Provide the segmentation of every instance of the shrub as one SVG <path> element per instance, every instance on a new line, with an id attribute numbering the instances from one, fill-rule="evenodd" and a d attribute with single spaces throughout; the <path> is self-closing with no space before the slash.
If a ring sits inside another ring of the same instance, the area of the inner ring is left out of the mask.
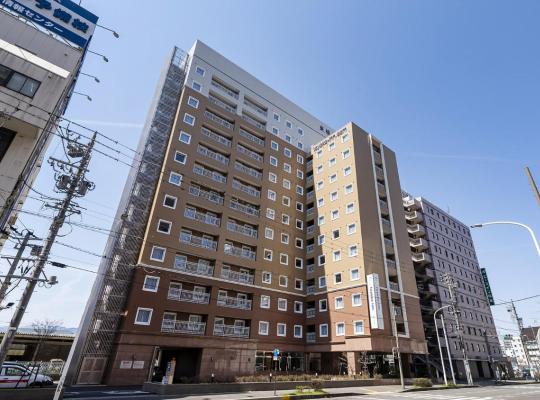
<path id="1" fill-rule="evenodd" d="M 313 380 L 311 383 L 311 388 L 315 391 L 321 391 L 323 389 L 323 385 L 322 381 L 318 380 Z"/>
<path id="2" fill-rule="evenodd" d="M 309 390 L 310 388 L 309 386 L 299 385 L 300 386 L 296 386 L 296 391 L 299 393 L 303 393 L 305 391 Z"/>
<path id="3" fill-rule="evenodd" d="M 425 388 L 432 387 L 432 383 L 430 379 L 426 378 L 417 378 L 413 380 L 413 385 L 417 387 L 421 387 Z"/>

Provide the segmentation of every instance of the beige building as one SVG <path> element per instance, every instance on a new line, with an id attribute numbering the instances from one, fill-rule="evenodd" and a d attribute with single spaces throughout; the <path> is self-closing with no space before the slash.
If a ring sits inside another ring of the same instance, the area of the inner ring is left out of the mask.
<path id="1" fill-rule="evenodd" d="M 142 158 L 129 182 L 118 212 L 122 221 L 114 230 L 123 234 L 108 241 L 108 260 L 101 265 L 107 275 L 95 285 L 74 353 L 71 381 L 82 383 L 134 384 L 160 379 L 169 361 L 177 359 L 174 381 L 214 377 L 221 379 L 277 370 L 298 372 L 395 374 L 395 359 L 392 354 L 397 334 L 407 376 L 411 374 L 412 354 L 426 353 L 417 289 L 411 260 L 395 154 L 374 137 L 351 123 L 336 132 L 199 41 L 180 63 L 177 49 L 166 66 L 140 147 Z M 123 267 L 136 262 L 134 273 Z"/>

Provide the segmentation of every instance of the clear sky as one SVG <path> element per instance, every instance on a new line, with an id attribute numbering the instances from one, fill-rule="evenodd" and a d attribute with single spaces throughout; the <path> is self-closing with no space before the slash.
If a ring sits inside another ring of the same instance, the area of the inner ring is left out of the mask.
<path id="1" fill-rule="evenodd" d="M 86 0 L 81 4 L 98 15 L 102 24 L 119 30 L 120 40 L 103 30 L 97 30 L 91 48 L 110 57 L 109 64 L 90 54 L 82 71 L 99 76 L 100 85 L 82 76 L 76 90 L 90 94 L 92 102 L 76 95 L 69 106 L 67 116 L 135 148 L 161 68 L 173 45 L 188 50 L 197 38 L 203 41 L 335 129 L 352 120 L 384 142 L 397 153 L 403 189 L 425 197 L 467 224 L 493 220 L 508 219 L 529 223 L 540 235 L 540 212 L 523 171 L 528 164 L 540 182 L 540 56 L 538 40 L 540 36 L 540 2 L 536 1 L 252 1 L 168 1 Z M 511 226 L 491 227 L 472 232 L 481 265 L 487 267 L 494 296 L 500 301 L 540 294 L 540 262 L 525 231 Z M 60 283 L 51 289 L 38 288 L 22 324 L 47 316 L 72 327 L 78 324 L 95 274 L 47 267 L 48 274 L 58 275 Z M 80 203 L 89 209 L 83 213 L 82 222 L 109 228 L 129 168 L 96 154 L 88 176 L 96 182 L 96 189 Z M 101 255 L 107 236 L 65 226 L 63 241 Z M 56 245 L 53 259 L 96 271 L 100 258 Z M 527 323 L 540 323 L 540 298 L 518 303 L 518 309 Z M 515 328 L 503 306 L 492 307 L 500 333 L 512 333 Z M 39 191 L 52 194 L 52 174 L 46 165 L 35 183 Z M 22 214 L 22 222 L 43 235 L 49 221 Z M 42 203 L 31 200 L 24 205 L 27 210 L 39 211 Z M 62 155 L 56 140 L 48 153 Z M 1 312 L 1 325 L 8 323 L 10 311 Z"/>

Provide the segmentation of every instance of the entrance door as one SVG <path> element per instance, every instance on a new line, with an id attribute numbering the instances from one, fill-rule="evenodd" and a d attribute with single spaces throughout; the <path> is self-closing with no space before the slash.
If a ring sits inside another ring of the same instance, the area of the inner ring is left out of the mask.
<path id="1" fill-rule="evenodd" d="M 79 384 L 100 384 L 105 368 L 107 359 L 104 357 L 84 357 L 78 377 L 77 382 Z"/>

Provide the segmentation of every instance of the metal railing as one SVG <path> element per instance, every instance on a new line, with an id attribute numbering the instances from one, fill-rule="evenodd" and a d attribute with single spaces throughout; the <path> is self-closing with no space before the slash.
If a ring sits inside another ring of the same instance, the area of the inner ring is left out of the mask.
<path id="1" fill-rule="evenodd" d="M 232 245 L 225 244 L 224 249 L 225 254 L 247 259 L 251 260 L 255 260 L 256 256 L 256 252 L 251 250 L 242 248 L 236 247 Z"/>
<path id="2" fill-rule="evenodd" d="M 216 204 L 221 205 L 224 203 L 224 197 L 220 195 L 217 193 L 205 190 L 198 187 L 192 186 L 190 186 L 188 190 L 189 194 L 190 194 L 197 197 L 201 197 L 211 202 Z"/>
<path id="3" fill-rule="evenodd" d="M 265 144 L 264 140 L 248 132 L 241 128 L 240 127 L 239 134 L 239 135 L 261 146 L 264 146 Z"/>
<path id="4" fill-rule="evenodd" d="M 307 265 L 306 269 L 307 273 L 313 273 L 314 271 L 314 264 L 310 264 L 308 265 Z"/>
<path id="5" fill-rule="evenodd" d="M 236 107 L 233 107 L 212 95 L 210 94 L 209 93 L 208 99 L 210 102 L 216 105 L 221 108 L 226 110 L 234 114 L 236 114 Z"/>
<path id="6" fill-rule="evenodd" d="M 208 304 L 210 297 L 210 293 L 199 292 L 176 288 L 171 287 L 168 291 L 168 299 L 177 301 L 181 301 L 193 303 L 204 304 Z"/>
<path id="7" fill-rule="evenodd" d="M 208 169 L 199 165 L 195 164 L 193 167 L 193 171 L 194 173 L 199 175 L 204 176 L 214 181 L 221 183 L 226 183 L 227 177 L 217 172 Z"/>
<path id="8" fill-rule="evenodd" d="M 207 276 L 213 276 L 214 267 L 210 265 L 197 263 L 198 262 L 193 262 L 181 260 L 175 261 L 174 268 L 180 271 L 198 275 Z"/>
<path id="9" fill-rule="evenodd" d="M 263 162 L 263 156 L 239 144 L 237 144 L 237 149 L 240 153 L 244 154 L 249 157 L 259 162 Z"/>
<path id="10" fill-rule="evenodd" d="M 250 328 L 248 327 L 244 327 L 232 325 L 224 325 L 220 324 L 218 325 L 214 325 L 214 332 L 213 332 L 215 336 L 226 336 L 230 337 L 249 338 L 249 334 Z"/>
<path id="11" fill-rule="evenodd" d="M 308 308 L 306 311 L 306 318 L 314 318 L 316 314 L 316 309 L 314 308 Z"/>
<path id="12" fill-rule="evenodd" d="M 203 135 L 215 141 L 228 147 L 231 147 L 232 143 L 232 141 L 225 137 L 214 132 L 202 126 L 201 131 L 202 135 Z"/>
<path id="13" fill-rule="evenodd" d="M 308 226 L 306 230 L 307 235 L 310 235 L 314 233 L 314 230 L 315 226 L 313 225 L 309 226 Z"/>
<path id="14" fill-rule="evenodd" d="M 267 111 L 256 105 L 248 100 L 244 99 L 244 105 L 264 116 L 267 117 Z"/>
<path id="15" fill-rule="evenodd" d="M 258 234 L 256 229 L 248 226 L 240 225 L 233 221 L 227 221 L 227 229 L 232 232 L 236 232 L 249 237 L 257 238 Z"/>
<path id="16" fill-rule="evenodd" d="M 234 124 L 230 122 L 207 110 L 205 110 L 204 114 L 206 118 L 230 130 L 234 130 Z"/>
<path id="17" fill-rule="evenodd" d="M 395 282 L 389 281 L 389 285 L 390 289 L 397 291 L 399 291 L 399 284 Z"/>
<path id="18" fill-rule="evenodd" d="M 252 168 L 246 166 L 236 161 L 235 164 L 235 169 L 255 178 L 259 180 L 262 179 L 262 173 Z"/>
<path id="19" fill-rule="evenodd" d="M 315 293 L 315 286 L 307 286 L 306 291 L 307 294 L 310 295 Z"/>
<path id="20" fill-rule="evenodd" d="M 306 335 L 306 342 L 309 343 L 315 343 L 316 339 L 316 332 L 307 332 Z"/>
<path id="21" fill-rule="evenodd" d="M 239 98 L 239 94 L 236 92 L 228 88 L 216 81 L 212 80 L 211 83 L 212 86 L 216 88 L 234 98 L 237 99 Z"/>
<path id="22" fill-rule="evenodd" d="M 217 305 L 220 306 L 239 309 L 250 310 L 252 305 L 252 300 L 235 297 L 225 296 L 218 296 Z"/>
<path id="23" fill-rule="evenodd" d="M 312 253 L 314 250 L 314 244 L 311 244 L 307 245 L 306 249 L 307 251 L 307 253 Z"/>
<path id="24" fill-rule="evenodd" d="M 201 222 L 210 225 L 216 226 L 220 226 L 220 218 L 207 214 L 199 212 L 189 208 L 186 208 L 184 212 L 184 216 L 187 218 Z"/>
<path id="25" fill-rule="evenodd" d="M 167 333 L 193 334 L 196 335 L 204 335 L 206 326 L 206 322 L 181 321 L 164 319 L 162 323 L 161 331 Z"/>
<path id="26" fill-rule="evenodd" d="M 180 236 L 180 242 L 194 246 L 212 250 L 217 250 L 217 241 L 212 240 L 207 238 L 205 238 L 182 232 Z"/>
<path id="27" fill-rule="evenodd" d="M 230 204 L 230 208 L 236 210 L 237 210 L 245 214 L 257 217 L 259 217 L 260 213 L 259 209 L 255 208 L 251 206 L 245 205 L 231 199 Z"/>
<path id="28" fill-rule="evenodd" d="M 384 185 L 380 183 L 377 183 L 378 191 L 379 196 L 386 197 L 387 195 L 386 189 Z"/>
<path id="29" fill-rule="evenodd" d="M 264 124 L 245 114 L 242 114 L 241 118 L 245 121 L 254 126 L 262 130 L 265 130 L 266 128 L 266 124 Z"/>
<path id="30" fill-rule="evenodd" d="M 254 282 L 254 275 L 253 275 L 246 273 L 234 271 L 233 270 L 223 269 L 221 272 L 221 278 L 231 281 L 237 282 L 240 283 L 253 284 Z"/>
<path id="31" fill-rule="evenodd" d="M 233 185 L 231 186 L 235 189 L 239 190 L 248 194 L 254 197 L 260 198 L 260 191 L 257 189 L 249 185 L 244 184 L 236 180 L 233 180 Z"/>
<path id="32" fill-rule="evenodd" d="M 200 154 L 212 159 L 222 164 L 227 165 L 229 164 L 229 158 L 221 154 L 211 150 L 206 147 L 199 144 L 197 148 L 197 152 Z"/>

